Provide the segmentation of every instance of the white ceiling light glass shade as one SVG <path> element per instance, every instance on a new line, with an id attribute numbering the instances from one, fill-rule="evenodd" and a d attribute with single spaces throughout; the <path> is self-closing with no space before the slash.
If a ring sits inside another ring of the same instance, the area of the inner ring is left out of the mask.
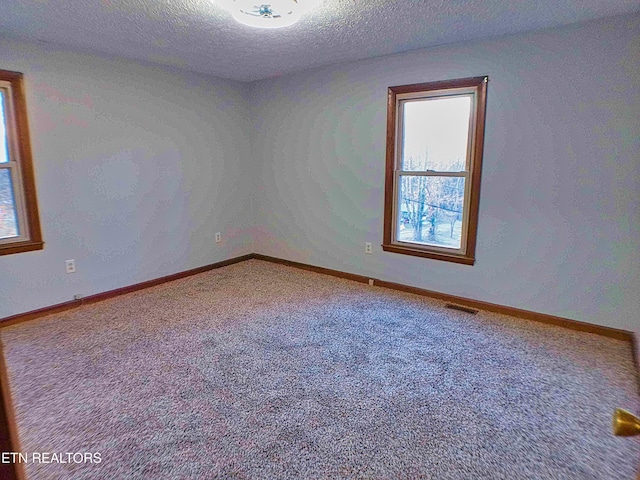
<path id="1" fill-rule="evenodd" d="M 302 15 L 318 4 L 320 0 L 231 0 L 230 5 L 234 19 L 243 24 L 254 27 L 261 28 L 280 28 L 292 25 L 299 20 Z"/>

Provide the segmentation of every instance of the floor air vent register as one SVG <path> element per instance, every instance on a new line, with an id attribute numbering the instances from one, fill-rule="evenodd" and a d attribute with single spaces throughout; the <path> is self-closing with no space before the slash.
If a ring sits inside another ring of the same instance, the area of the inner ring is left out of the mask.
<path id="1" fill-rule="evenodd" d="M 461 311 L 470 314 L 474 315 L 478 313 L 478 310 L 458 305 L 447 303 L 445 306 L 446 308 Z"/>

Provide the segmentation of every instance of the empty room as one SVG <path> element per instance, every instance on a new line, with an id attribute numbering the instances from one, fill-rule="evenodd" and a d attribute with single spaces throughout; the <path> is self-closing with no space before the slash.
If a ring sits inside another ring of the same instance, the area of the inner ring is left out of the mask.
<path id="1" fill-rule="evenodd" d="M 640 4 L 625 0 L 517 1 L 189 0 L 65 1 L 5 0 L 0 23 L 0 478 L 15 479 L 640 479 L 640 385 L 638 381 L 640 297 Z"/>

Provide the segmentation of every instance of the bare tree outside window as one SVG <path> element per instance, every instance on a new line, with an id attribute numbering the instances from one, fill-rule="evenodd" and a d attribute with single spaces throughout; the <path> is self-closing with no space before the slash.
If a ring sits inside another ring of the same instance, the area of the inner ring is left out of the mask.
<path id="1" fill-rule="evenodd" d="M 15 208 L 15 202 L 13 196 L 13 190 L 8 170 L 0 170 L 0 239 L 14 237 L 18 236 L 18 232 Z"/>
<path id="2" fill-rule="evenodd" d="M 459 249 L 461 240 L 461 229 L 463 216 L 465 179 L 461 177 L 455 177 L 401 176 L 399 215 L 398 240 L 420 243 L 424 243 Z M 408 163 L 412 170 L 426 170 L 428 151 L 418 158 L 410 157 Z M 454 170 L 464 170 L 464 159 L 457 159 L 452 166 Z"/>

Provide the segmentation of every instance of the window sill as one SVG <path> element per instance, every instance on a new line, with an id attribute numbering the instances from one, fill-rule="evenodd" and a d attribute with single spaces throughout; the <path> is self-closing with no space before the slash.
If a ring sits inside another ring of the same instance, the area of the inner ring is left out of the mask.
<path id="1" fill-rule="evenodd" d="M 42 250 L 44 246 L 44 242 L 40 241 L 21 241 L 23 242 L 18 242 L 0 245 L 0 256 L 5 255 L 20 253 L 38 250 Z"/>
<path id="2" fill-rule="evenodd" d="M 381 244 L 383 251 L 409 255 L 438 260 L 451 262 L 468 265 L 474 265 L 476 258 L 469 256 L 443 253 L 439 252 L 428 251 L 420 249 L 403 247 L 397 245 L 385 244 Z"/>

